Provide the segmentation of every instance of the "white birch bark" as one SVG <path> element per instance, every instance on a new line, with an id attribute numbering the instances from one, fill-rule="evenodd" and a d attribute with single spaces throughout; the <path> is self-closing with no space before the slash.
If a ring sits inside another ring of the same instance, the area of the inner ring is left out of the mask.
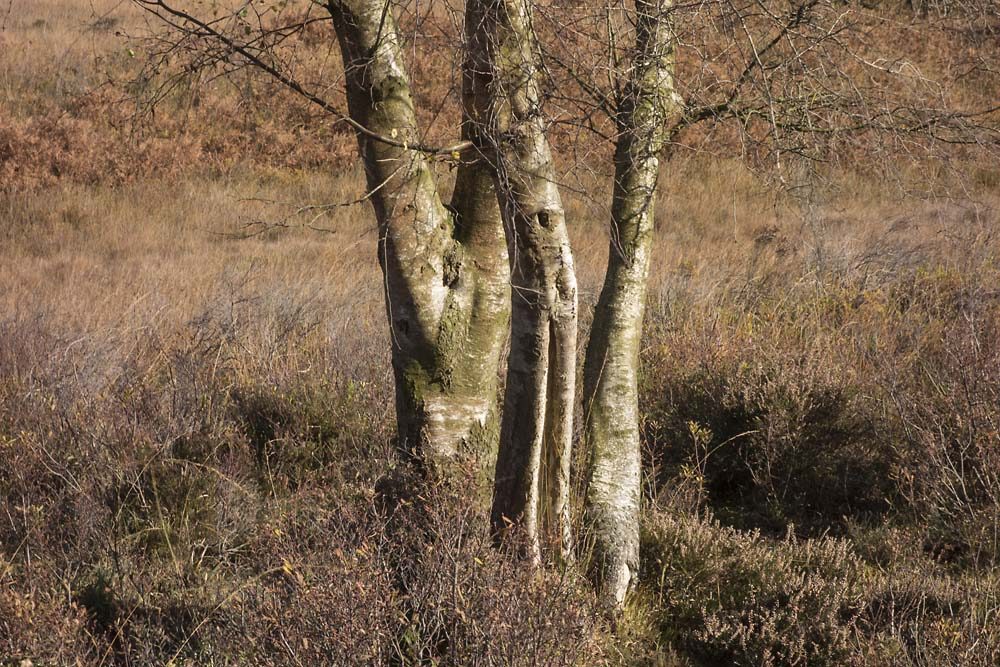
<path id="1" fill-rule="evenodd" d="M 577 290 L 574 266 L 556 174 L 542 116 L 537 41 L 531 25 L 531 3 L 527 0 L 468 0 L 466 12 L 467 40 L 480 84 L 489 90 L 490 105 L 480 122 L 485 142 L 484 151 L 494 164 L 511 261 L 512 313 L 511 341 L 493 508 L 493 529 L 501 536 L 511 528 L 520 529 L 527 541 L 528 556 L 540 561 L 543 545 L 565 559 L 571 556 L 569 513 L 569 473 L 575 393 Z"/>
<path id="2" fill-rule="evenodd" d="M 330 0 L 328 4 L 344 60 L 350 116 L 370 132 L 358 132 L 359 152 L 363 160 L 380 233 L 379 261 L 384 273 L 386 309 L 391 332 L 398 430 L 401 444 L 431 468 L 446 468 L 461 459 L 471 458 L 485 476 L 491 475 L 499 434 L 496 401 L 498 366 L 509 322 L 509 273 L 504 232 L 491 171 L 476 163 L 460 164 L 452 206 L 443 205 L 426 154 L 408 147 L 419 140 L 411 92 L 393 12 L 383 0 Z M 393 138 L 393 143 L 378 140 L 377 136 Z"/>
<path id="3" fill-rule="evenodd" d="M 585 362 L 584 412 L 586 441 L 591 449 L 584 517 L 584 527 L 592 571 L 602 598 L 613 606 L 621 605 L 637 574 L 639 557 L 639 511 L 641 484 L 637 373 L 648 275 L 653 239 L 656 185 L 668 116 L 677 104 L 673 80 L 673 39 L 667 15 L 671 0 L 635 0 L 637 39 L 630 75 L 618 107 L 618 127 L 608 269 L 596 309 Z"/>

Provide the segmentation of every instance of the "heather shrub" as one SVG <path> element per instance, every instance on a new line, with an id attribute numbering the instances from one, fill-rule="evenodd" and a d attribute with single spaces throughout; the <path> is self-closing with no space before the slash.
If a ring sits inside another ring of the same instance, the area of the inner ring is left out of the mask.
<path id="1" fill-rule="evenodd" d="M 87 630 L 87 616 L 80 607 L 67 599 L 63 591 L 53 585 L 54 581 L 40 581 L 36 574 L 34 583 L 25 589 L 14 584 L 14 577 L 22 581 L 28 579 L 29 575 L 13 569 L 13 564 L 0 557 L 0 664 L 17 664 L 26 659 L 34 660 L 34 664 L 73 665 L 98 664 L 103 652 L 101 646 L 95 643 Z"/>
<path id="2" fill-rule="evenodd" d="M 746 533 L 720 525 L 716 520 L 659 513 L 647 518 L 643 541 L 645 552 L 642 574 L 643 585 L 650 593 L 664 638 L 707 664 L 750 665 L 843 665 L 852 657 L 858 634 L 858 618 L 864 607 L 866 587 L 864 567 L 846 542 L 829 538 L 801 541 L 790 535 L 782 541 L 768 541 L 755 532 Z"/>
<path id="3" fill-rule="evenodd" d="M 890 474 L 896 455 L 892 448 L 876 437 L 876 418 L 860 384 L 833 358 L 821 340 L 802 349 L 792 341 L 777 339 L 783 334 L 779 321 L 755 338 L 737 330 L 724 348 L 707 350 L 696 341 L 668 341 L 663 352 L 649 361 L 646 398 L 650 405 L 645 424 L 646 448 L 660 487 L 667 489 L 694 479 L 696 492 L 714 509 L 722 520 L 738 525 L 782 531 L 788 521 L 804 529 L 823 529 L 845 516 L 876 515 L 886 511 L 896 492 Z"/>
<path id="4" fill-rule="evenodd" d="M 687 493 L 690 509 L 709 503 L 720 520 L 734 525 L 780 531 L 790 521 L 803 531 L 841 529 L 844 518 L 868 521 L 903 508 L 907 520 L 925 526 L 928 547 L 946 559 L 990 563 L 994 557 L 1000 480 L 997 476 L 997 394 L 996 305 L 991 282 L 996 270 L 982 247 L 970 242 L 961 263 L 922 264 L 907 254 L 908 265 L 890 264 L 876 280 L 862 276 L 825 276 L 825 282 L 797 287 L 761 288 L 751 296 L 725 295 L 723 305 L 689 305 L 668 314 L 674 320 L 654 325 L 655 337 L 645 356 L 643 402 L 647 406 L 644 432 L 649 468 L 654 471 L 653 495 Z"/>
<path id="5" fill-rule="evenodd" d="M 927 546 L 938 558 L 963 564 L 992 567 L 1000 556 L 1000 438 L 1000 349 L 997 345 L 997 313 L 985 286 L 950 274 L 926 275 L 906 292 L 907 310 L 919 308 L 915 302 L 923 301 L 923 311 L 937 314 L 932 320 L 898 329 L 896 344 L 911 352 L 885 371 L 882 384 L 893 418 L 898 419 L 903 463 L 899 477 L 916 519 L 923 527 Z"/>
<path id="6" fill-rule="evenodd" d="M 402 507 L 392 522 L 404 521 L 405 531 L 396 532 L 406 549 L 396 549 L 402 556 L 397 564 L 406 618 L 397 646 L 404 664 L 476 665 L 601 665 L 604 651 L 601 619 L 591 587 L 579 571 L 570 567 L 561 572 L 528 567 L 512 555 L 497 550 L 489 538 L 486 513 L 470 510 L 466 500 L 452 488 Z"/>
<path id="7" fill-rule="evenodd" d="M 356 456 L 376 438 L 382 437 L 383 424 L 373 424 L 367 410 L 365 387 L 354 380 L 335 381 L 321 380 L 316 385 L 284 384 L 280 387 L 257 384 L 236 388 L 231 394 L 233 415 L 240 425 L 252 449 L 259 475 L 269 483 L 281 488 L 294 488 L 304 483 L 337 482 L 327 476 L 335 471 L 334 463 L 338 457 Z"/>
<path id="8" fill-rule="evenodd" d="M 996 622 L 1000 609 L 1000 592 L 995 578 L 953 577 L 936 572 L 934 566 L 926 564 L 918 569 L 898 569 L 889 576 L 879 578 L 871 591 L 860 624 L 864 628 L 866 643 L 858 648 L 865 665 L 913 666 L 928 667 L 940 665 L 952 666 L 967 665 L 981 667 L 995 665 L 1000 658 L 1000 631 Z"/>
<path id="9" fill-rule="evenodd" d="M 211 309 L 185 326 L 162 330 L 120 348 L 80 345 L 57 359 L 48 351 L 65 347 L 53 324 L 41 318 L 0 322 L 11 335 L 0 348 L 0 449 L 6 457 L 0 480 L 7 520 L 0 522 L 3 626 L 4 653 L 64 664 L 249 664 L 432 664 L 445 665 L 592 664 L 603 657 L 600 622 L 588 583 L 572 568 L 562 573 L 531 569 L 493 547 L 483 511 L 470 507 L 464 486 L 428 490 L 428 496 L 412 495 L 419 479 L 394 454 L 386 412 L 372 382 L 342 376 L 312 326 L 286 327 L 276 318 L 276 331 L 247 328 Z M 32 569 L 47 576 L 24 578 L 29 555 Z"/>

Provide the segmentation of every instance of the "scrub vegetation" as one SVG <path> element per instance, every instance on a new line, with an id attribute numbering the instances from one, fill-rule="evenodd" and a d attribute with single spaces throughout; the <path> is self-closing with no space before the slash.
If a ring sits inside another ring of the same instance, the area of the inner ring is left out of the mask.
<path id="1" fill-rule="evenodd" d="M 681 667 L 788 665 L 996 666 L 1000 657 L 1000 163 L 993 152 L 961 148 L 888 166 L 851 161 L 852 149 L 781 182 L 738 157 L 738 136 L 707 135 L 700 149 L 673 152 L 659 191 L 638 380 L 643 461 L 639 579 L 618 613 L 607 613 L 581 565 L 527 567 L 490 541 L 490 511 L 468 495 L 482 492 L 482 471 L 470 466 L 463 484 L 412 484 L 421 473 L 397 446 L 390 336 L 376 251 L 378 236 L 351 130 L 251 70 L 163 91 L 147 67 L 149 18 L 127 2 L 89 0 L 0 0 L 0 628 L 0 665 L 657 665 Z M 566 164 L 562 202 L 575 257 L 581 342 L 586 340 L 605 274 L 611 176 Z M 896 39 L 922 45 L 913 58 L 947 72 L 957 97 L 996 100 L 999 17 L 985 14 L 978 33 L 950 34 L 982 68 L 962 69 L 940 53 L 946 38 L 921 27 L 948 7 L 885 2 L 869 8 L 895 17 Z M 331 30 L 314 25 L 295 35 L 303 77 L 340 83 Z M 449 50 L 412 51 L 410 64 L 418 103 L 459 66 Z M 574 452 L 570 520 L 580 522 L 588 451 Z M 431 140 L 455 118 L 417 104 Z M 575 137 L 557 126 L 551 140 L 558 149 Z M 449 165 L 434 162 L 437 179 L 451 187 Z M 576 165 L 585 149 L 555 151 Z"/>

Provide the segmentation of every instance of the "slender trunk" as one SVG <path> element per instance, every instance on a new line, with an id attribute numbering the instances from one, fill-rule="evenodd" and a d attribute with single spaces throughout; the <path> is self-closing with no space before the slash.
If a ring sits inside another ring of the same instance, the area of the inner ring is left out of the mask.
<path id="1" fill-rule="evenodd" d="M 536 38 L 531 26 L 530 3 L 526 0 L 468 0 L 466 14 L 466 29 L 473 69 L 480 87 L 489 90 L 489 107 L 480 119 L 485 151 L 494 164 L 511 261 L 512 312 L 511 342 L 492 517 L 495 532 L 502 537 L 512 527 L 522 529 L 531 559 L 540 560 L 543 544 L 567 559 L 571 553 L 569 514 L 569 477 L 575 386 L 577 295 L 575 273 L 554 166 L 540 110 L 540 74 Z"/>
<path id="2" fill-rule="evenodd" d="M 674 106 L 672 35 L 666 16 L 670 0 L 636 0 L 637 42 L 631 74 L 619 104 L 609 260 L 606 277 L 598 302 L 586 356 L 584 394 L 585 436 L 591 449 L 584 517 L 585 534 L 592 549 L 591 566 L 602 599 L 613 605 L 620 605 L 637 574 L 639 555 L 640 454 L 637 377 L 647 281 L 653 237 L 656 186 L 667 118 Z"/>
<path id="3" fill-rule="evenodd" d="M 475 164 L 461 164 L 451 207 L 443 205 L 426 154 L 406 147 L 418 141 L 418 127 L 394 16 L 384 0 L 329 0 L 328 5 L 343 55 L 350 116 L 375 135 L 392 138 L 398 145 L 358 132 L 358 141 L 380 233 L 378 253 L 384 276 L 386 308 L 391 332 L 398 432 L 401 446 L 433 469 L 446 469 L 462 458 L 471 458 L 484 474 L 491 472 L 500 433 L 496 411 L 497 371 L 509 319 L 508 266 L 502 221 L 490 172 Z"/>

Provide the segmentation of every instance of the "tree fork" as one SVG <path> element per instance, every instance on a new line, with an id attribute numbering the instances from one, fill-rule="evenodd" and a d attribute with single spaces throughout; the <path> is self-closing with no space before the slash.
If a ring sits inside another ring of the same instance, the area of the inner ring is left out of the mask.
<path id="1" fill-rule="evenodd" d="M 479 85 L 490 90 L 488 111 L 481 120 L 485 148 L 494 169 L 505 224 L 511 261 L 512 318 L 511 341 L 492 516 L 493 529 L 501 539 L 512 529 L 523 531 L 529 557 L 536 562 L 541 559 L 543 544 L 566 560 L 572 555 L 569 515 L 569 466 L 572 443 L 577 323 L 577 288 L 573 261 L 556 174 L 542 116 L 537 40 L 531 25 L 530 3 L 523 0 L 468 0 L 466 12 L 467 42 Z"/>
<path id="2" fill-rule="evenodd" d="M 381 0 L 337 0 L 327 3 L 344 59 L 350 117 L 369 131 L 356 132 L 380 233 L 378 258 L 385 277 L 386 309 L 391 333 L 398 433 L 402 448 L 414 452 L 425 467 L 448 475 L 449 467 L 470 459 L 483 479 L 491 474 L 499 436 L 496 413 L 497 371 L 509 319 L 508 266 L 502 221 L 490 171 L 474 161 L 460 163 L 451 206 L 443 205 L 428 159 L 418 144 L 417 122 L 394 15 Z M 382 136 L 396 137 L 398 142 L 381 141 Z"/>

